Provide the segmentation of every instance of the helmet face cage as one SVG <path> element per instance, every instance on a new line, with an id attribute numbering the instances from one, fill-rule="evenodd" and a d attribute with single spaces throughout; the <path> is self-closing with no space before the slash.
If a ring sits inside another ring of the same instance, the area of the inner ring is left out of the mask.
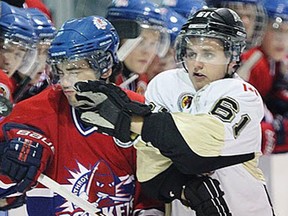
<path id="1" fill-rule="evenodd" d="M 227 1 L 222 1 L 221 4 L 222 7 L 226 7 L 231 9 L 235 11 L 240 17 L 243 21 L 247 33 L 246 48 L 248 49 L 252 47 L 259 46 L 261 43 L 267 22 L 267 15 L 265 10 L 261 2 L 259 1 L 235 1 L 229 0 Z"/>
<path id="2" fill-rule="evenodd" d="M 197 12 L 191 17 L 183 27 L 178 37 L 177 37 L 175 45 L 176 49 L 176 60 L 179 62 L 183 62 L 183 57 L 187 54 L 186 52 L 187 42 L 186 38 L 194 37 L 205 38 L 217 39 L 223 42 L 223 50 L 226 55 L 231 55 L 230 61 L 236 62 L 240 62 L 240 54 L 244 51 L 245 45 L 246 33 L 242 22 L 238 15 L 232 10 L 224 8 L 219 8 L 217 9 L 204 9 Z"/>

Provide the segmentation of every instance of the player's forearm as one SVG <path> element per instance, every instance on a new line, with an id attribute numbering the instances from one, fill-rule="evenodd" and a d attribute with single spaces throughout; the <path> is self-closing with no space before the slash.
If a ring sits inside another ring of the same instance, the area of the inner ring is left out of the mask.
<path id="1" fill-rule="evenodd" d="M 148 116 L 144 117 L 144 121 L 142 120 L 137 124 L 139 124 L 136 129 L 136 122 L 133 123 L 134 132 L 139 133 L 140 128 L 142 128 L 141 133 L 142 140 L 145 142 L 149 142 L 162 153 L 161 154 L 173 161 L 174 165 L 179 169 L 179 171 L 185 174 L 199 174 L 208 172 L 228 166 L 241 163 L 250 160 L 254 158 L 254 152 L 241 155 L 222 156 L 218 154 L 207 156 L 198 154 L 195 150 L 195 146 L 198 145 L 202 146 L 206 145 L 206 140 L 196 139 L 199 136 L 213 136 L 205 133 L 208 131 L 198 130 L 193 132 L 197 127 L 195 120 L 191 114 L 184 116 L 189 119 L 183 126 L 179 125 L 174 121 L 173 114 L 164 112 L 162 113 L 154 113 Z M 187 137 L 179 131 L 179 128 L 184 128 L 189 132 L 194 134 L 196 136 L 189 136 Z M 179 122 L 182 124 L 185 122 Z M 211 142 L 213 142 L 212 138 Z"/>

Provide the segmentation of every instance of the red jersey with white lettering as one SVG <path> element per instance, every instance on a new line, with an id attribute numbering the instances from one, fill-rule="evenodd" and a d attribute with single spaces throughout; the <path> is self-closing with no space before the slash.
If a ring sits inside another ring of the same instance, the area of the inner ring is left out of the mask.
<path id="1" fill-rule="evenodd" d="M 121 142 L 114 138 L 97 132 L 97 128 L 83 125 L 79 120 L 79 115 L 77 111 L 69 105 L 67 100 L 60 88 L 51 87 L 35 96 L 16 104 L 11 115 L 6 118 L 3 122 L 14 122 L 27 124 L 42 130 L 45 135 L 50 138 L 55 148 L 55 154 L 52 163 L 44 173 L 67 189 L 78 196 L 89 201 L 95 206 L 101 210 L 104 215 L 117 215 L 126 216 L 135 214 L 136 212 L 143 211 L 144 215 L 163 215 L 157 208 L 163 207 L 159 203 L 155 203 L 145 200 L 141 197 L 139 185 L 135 178 L 136 166 L 136 154 L 132 144 L 124 148 Z M 81 215 L 84 211 L 45 187 L 38 186 L 38 187 L 27 192 L 27 211 L 30 216 L 49 215 Z M 128 92 L 129 96 L 133 99 L 143 102 L 143 97 L 132 92 Z"/>

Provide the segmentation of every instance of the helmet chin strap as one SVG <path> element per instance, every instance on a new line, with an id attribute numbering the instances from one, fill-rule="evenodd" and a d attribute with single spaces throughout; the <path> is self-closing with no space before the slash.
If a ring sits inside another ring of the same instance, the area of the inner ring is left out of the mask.
<path id="1" fill-rule="evenodd" d="M 182 61 L 182 65 L 186 72 L 189 73 L 189 72 L 184 62 L 185 61 Z"/>
<path id="2" fill-rule="evenodd" d="M 232 67 L 231 73 L 229 73 L 229 66 L 233 60 L 233 56 L 231 56 L 230 60 L 226 67 L 226 72 L 224 78 L 232 78 L 234 74 L 240 66 L 240 61 L 235 62 L 237 63 Z"/>

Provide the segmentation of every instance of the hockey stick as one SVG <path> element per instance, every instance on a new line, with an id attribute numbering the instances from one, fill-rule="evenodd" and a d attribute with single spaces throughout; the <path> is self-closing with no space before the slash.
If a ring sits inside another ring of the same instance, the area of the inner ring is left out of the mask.
<path id="1" fill-rule="evenodd" d="M 117 54 L 120 61 L 124 61 L 129 54 L 137 47 L 142 40 L 143 38 L 141 37 L 139 37 L 135 39 L 129 39 L 118 49 Z"/>
<path id="2" fill-rule="evenodd" d="M 254 65 L 259 61 L 262 56 L 263 55 L 261 51 L 257 50 L 243 63 L 243 65 L 239 67 L 237 71 L 236 71 L 239 76 L 246 81 L 249 79 L 251 71 Z"/>
<path id="3" fill-rule="evenodd" d="M 134 74 L 134 75 L 130 77 L 119 85 L 119 87 L 124 88 L 138 78 L 140 76 L 138 74 Z"/>
<path id="4" fill-rule="evenodd" d="M 47 176 L 43 174 L 41 174 L 38 179 L 38 182 L 42 184 L 53 191 L 60 195 L 68 201 L 72 202 L 73 203 L 84 210 L 86 212 L 87 212 L 92 215 L 98 215 L 102 216 L 104 215 L 98 212 L 102 211 L 91 204 L 91 203 L 81 198 L 68 190 L 52 179 Z"/>

